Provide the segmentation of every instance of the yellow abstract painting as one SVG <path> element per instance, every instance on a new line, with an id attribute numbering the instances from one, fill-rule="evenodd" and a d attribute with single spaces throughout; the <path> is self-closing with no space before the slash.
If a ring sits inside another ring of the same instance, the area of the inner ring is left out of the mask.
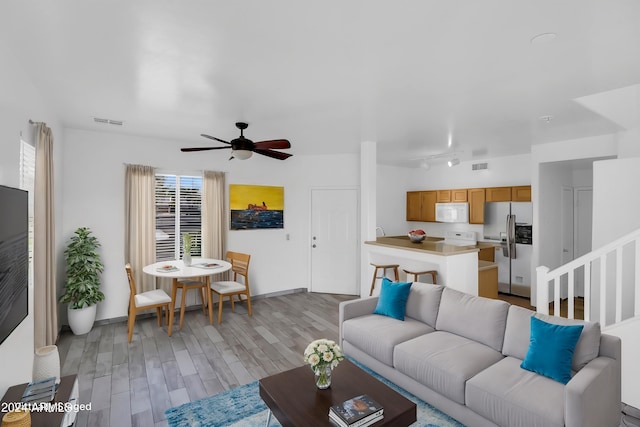
<path id="1" fill-rule="evenodd" d="M 229 199 L 231 215 L 231 230 L 256 229 L 283 228 L 284 200 L 284 187 L 234 184 L 230 184 Z"/>

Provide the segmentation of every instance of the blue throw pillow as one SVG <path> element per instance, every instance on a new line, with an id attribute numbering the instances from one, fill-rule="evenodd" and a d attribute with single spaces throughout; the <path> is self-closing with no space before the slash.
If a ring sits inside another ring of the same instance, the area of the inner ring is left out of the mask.
<path id="1" fill-rule="evenodd" d="M 573 354 L 584 325 L 576 325 L 566 326 L 547 323 L 532 315 L 530 326 L 530 344 L 524 360 L 521 364 L 521 368 L 537 373 L 567 385 L 571 377 L 571 370 Z"/>
<path id="2" fill-rule="evenodd" d="M 381 290 L 378 302 L 373 314 L 378 314 L 387 316 L 404 321 L 406 305 L 412 283 L 396 282 L 392 282 L 386 277 L 382 279 Z"/>

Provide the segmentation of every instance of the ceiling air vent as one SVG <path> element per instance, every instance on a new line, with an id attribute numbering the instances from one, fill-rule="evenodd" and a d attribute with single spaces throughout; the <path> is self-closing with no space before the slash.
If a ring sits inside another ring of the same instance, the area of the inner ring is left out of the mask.
<path id="1" fill-rule="evenodd" d="M 484 170 L 488 169 L 488 163 L 484 162 L 486 163 L 480 163 L 472 164 L 472 169 L 473 171 L 480 170 Z"/>
<path id="2" fill-rule="evenodd" d="M 123 121 L 94 117 L 94 121 L 97 123 L 114 125 L 117 126 L 121 126 L 123 125 Z"/>

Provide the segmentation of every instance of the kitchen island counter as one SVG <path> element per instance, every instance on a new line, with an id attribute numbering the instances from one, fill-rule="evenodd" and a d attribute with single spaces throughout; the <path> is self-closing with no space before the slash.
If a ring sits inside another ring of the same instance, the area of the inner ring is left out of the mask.
<path id="1" fill-rule="evenodd" d="M 481 249 L 495 247 L 496 243 L 486 242 L 479 242 L 475 245 L 459 246 L 444 243 L 444 239 L 437 237 L 427 237 L 423 242 L 417 243 L 411 242 L 408 236 L 387 236 L 383 237 L 379 237 L 374 241 L 365 241 L 365 244 L 385 246 L 400 248 L 408 250 L 423 251 L 442 256 L 448 256 L 471 252 L 477 252 Z"/>
<path id="2" fill-rule="evenodd" d="M 381 264 L 396 264 L 400 265 L 400 270 L 418 271 L 437 270 L 437 283 L 474 295 L 478 295 L 478 251 L 485 246 L 494 246 L 493 244 L 480 242 L 476 245 L 458 246 L 444 243 L 442 238 L 428 237 L 421 243 L 412 243 L 408 236 L 386 236 L 379 237 L 374 241 L 364 241 L 364 249 L 368 256 L 368 263 Z M 363 275 L 362 288 L 362 295 L 366 295 L 373 272 L 373 267 L 368 266 L 368 274 Z M 380 290 L 377 284 L 375 294 Z"/>

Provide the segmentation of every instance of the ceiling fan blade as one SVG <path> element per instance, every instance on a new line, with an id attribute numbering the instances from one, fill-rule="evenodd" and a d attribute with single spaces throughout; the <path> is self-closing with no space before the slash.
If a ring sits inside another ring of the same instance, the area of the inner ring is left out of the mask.
<path id="1" fill-rule="evenodd" d="M 231 147 L 232 146 L 229 146 L 225 147 L 203 147 L 185 148 L 181 148 L 181 151 L 184 152 L 205 151 L 211 150 L 226 149 L 230 149 Z"/>
<path id="2" fill-rule="evenodd" d="M 285 139 L 280 139 L 276 140 L 272 140 L 255 142 L 255 147 L 261 149 L 287 149 L 291 147 L 291 145 L 289 141 Z"/>
<path id="3" fill-rule="evenodd" d="M 206 138 L 214 140 L 227 144 L 231 144 L 230 142 L 220 139 L 219 138 L 204 134 L 202 134 L 200 135 Z"/>
<path id="4" fill-rule="evenodd" d="M 254 149 L 254 152 L 273 158 L 281 160 L 285 160 L 293 155 L 276 151 L 261 149 Z"/>

